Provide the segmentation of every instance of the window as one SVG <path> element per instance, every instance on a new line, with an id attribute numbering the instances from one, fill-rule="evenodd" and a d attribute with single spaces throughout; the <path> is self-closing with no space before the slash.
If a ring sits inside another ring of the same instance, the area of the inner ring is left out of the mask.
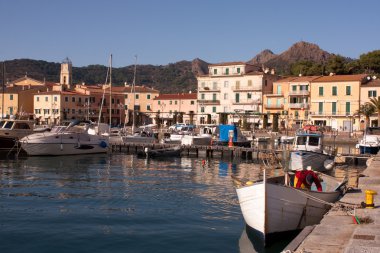
<path id="1" fill-rule="evenodd" d="M 175 102 L 175 105 L 179 104 L 178 103 L 177 99 Z"/>
<path id="2" fill-rule="evenodd" d="M 228 98 L 228 93 L 224 93 L 223 96 L 224 96 L 224 100 L 227 100 Z"/>
<path id="3" fill-rule="evenodd" d="M 240 81 L 236 81 L 236 89 L 239 89 L 240 87 Z"/>
<path id="4" fill-rule="evenodd" d="M 297 86 L 293 85 L 292 87 L 292 91 L 295 92 L 297 91 Z"/>
<path id="5" fill-rule="evenodd" d="M 214 69 L 214 75 L 218 74 L 217 73 L 217 69 Z"/>
<path id="6" fill-rule="evenodd" d="M 205 94 L 201 94 L 201 99 L 204 100 L 205 98 Z"/>
<path id="7" fill-rule="evenodd" d="M 322 115 L 323 113 L 323 102 L 319 102 L 318 105 L 318 111 L 319 115 Z"/>
<path id="8" fill-rule="evenodd" d="M 346 115 L 350 115 L 350 102 L 346 102 Z"/>
<path id="9" fill-rule="evenodd" d="M 201 112 L 204 113 L 205 111 L 204 107 L 201 107 Z"/>
<path id="10" fill-rule="evenodd" d="M 36 101 L 39 102 L 39 96 L 36 96 Z"/>
<path id="11" fill-rule="evenodd" d="M 45 96 L 45 101 L 48 102 L 48 96 Z"/>
<path id="12" fill-rule="evenodd" d="M 115 104 L 114 98 L 112 98 L 111 101 L 112 104 Z M 80 101 L 79 100 L 79 102 L 80 102 Z"/>
<path id="13" fill-rule="evenodd" d="M 41 114 L 41 110 L 39 109 L 35 109 L 35 114 Z"/>
<path id="14" fill-rule="evenodd" d="M 196 104 L 195 103 L 195 101 L 191 100 L 190 103 L 192 105 Z"/>
<path id="15" fill-rule="evenodd" d="M 229 75 L 229 68 L 226 68 L 226 70 L 225 74 L 228 75 Z"/>
<path id="16" fill-rule="evenodd" d="M 65 102 L 68 102 L 68 97 L 65 97 Z"/>
<path id="17" fill-rule="evenodd" d="M 319 87 L 319 96 L 323 96 L 323 91 L 324 93 L 323 88 L 323 87 Z"/>
<path id="18" fill-rule="evenodd" d="M 215 114 L 216 110 L 216 107 L 214 107 L 216 106 L 212 107 L 212 112 L 214 112 Z"/>
<path id="19" fill-rule="evenodd" d="M 375 90 L 369 90 L 368 92 L 368 96 L 369 98 L 372 97 L 377 97 L 377 91 Z"/>
<path id="20" fill-rule="evenodd" d="M 161 103 L 160 99 L 159 101 L 158 99 L 158 105 L 162 104 Z"/>
<path id="21" fill-rule="evenodd" d="M 252 80 L 248 80 L 248 86 L 252 86 Z"/>
<path id="22" fill-rule="evenodd" d="M 346 95 L 351 95 L 351 86 L 346 86 Z"/>
<path id="23" fill-rule="evenodd" d="M 251 93 L 247 93 L 247 99 L 251 99 L 252 98 L 252 94 Z"/>
<path id="24" fill-rule="evenodd" d="M 72 102 L 75 102 L 75 97 L 72 97 Z"/>
<path id="25" fill-rule="evenodd" d="M 201 85 L 202 88 L 206 87 L 205 86 L 205 82 L 202 82 Z"/>
<path id="26" fill-rule="evenodd" d="M 13 100 L 13 94 L 10 94 L 10 100 Z"/>
<path id="27" fill-rule="evenodd" d="M 72 114 L 75 114 L 75 109 L 72 109 Z"/>
<path id="28" fill-rule="evenodd" d="M 332 89 L 332 96 L 337 96 L 337 86 L 333 86 Z"/>
<path id="29" fill-rule="evenodd" d="M 128 94 L 124 95 L 124 98 L 127 99 L 128 98 Z"/>
<path id="30" fill-rule="evenodd" d="M 235 102 L 238 103 L 239 103 L 240 99 L 240 95 L 241 94 L 237 93 L 235 95 Z"/>
<path id="31" fill-rule="evenodd" d="M 336 115 L 336 102 L 332 102 L 332 115 Z"/>
<path id="32" fill-rule="evenodd" d="M 151 95 L 149 94 L 147 94 L 147 99 L 150 99 L 151 97 Z"/>
<path id="33" fill-rule="evenodd" d="M 57 96 L 54 96 L 54 101 L 57 102 Z"/>
<path id="34" fill-rule="evenodd" d="M 307 143 L 311 146 L 318 146 L 319 142 L 319 137 L 317 137 L 309 136 L 309 143 Z"/>
<path id="35" fill-rule="evenodd" d="M 151 110 L 150 104 L 149 106 L 148 104 L 146 109 L 149 111 Z"/>
<path id="36" fill-rule="evenodd" d="M 136 94 L 135 97 L 137 99 L 139 99 L 139 94 Z"/>
<path id="37" fill-rule="evenodd" d="M 44 109 L 43 112 L 44 110 L 44 114 L 49 114 L 49 109 Z"/>
<path id="38" fill-rule="evenodd" d="M 224 87 L 227 88 L 229 87 L 229 82 L 228 81 L 224 81 Z"/>
<path id="39" fill-rule="evenodd" d="M 213 94 L 213 101 L 216 101 L 217 97 L 217 94 Z"/>
<path id="40" fill-rule="evenodd" d="M 240 68 L 237 68 L 237 73 L 240 73 Z"/>
<path id="41" fill-rule="evenodd" d="M 169 101 L 169 104 L 172 105 L 173 101 Z M 203 93 L 202 95 L 204 95 Z"/>

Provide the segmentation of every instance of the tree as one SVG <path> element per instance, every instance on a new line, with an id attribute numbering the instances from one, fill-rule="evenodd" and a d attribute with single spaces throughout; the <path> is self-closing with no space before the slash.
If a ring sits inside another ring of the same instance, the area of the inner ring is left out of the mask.
<path id="1" fill-rule="evenodd" d="M 370 101 L 369 103 L 373 106 L 375 111 L 378 115 L 378 126 L 380 122 L 380 97 L 372 97 L 371 96 Z"/>
<path id="2" fill-rule="evenodd" d="M 326 71 L 330 73 L 341 74 L 345 74 L 346 72 L 345 70 L 346 60 L 345 58 L 339 55 L 334 55 L 330 57 L 326 65 Z"/>
<path id="3" fill-rule="evenodd" d="M 371 73 L 380 73 L 380 50 L 374 50 L 376 51 L 368 52 L 370 53 L 360 55 L 360 59 L 359 60 L 362 67 Z"/>
<path id="4" fill-rule="evenodd" d="M 360 105 L 359 110 L 355 113 L 360 115 L 362 115 L 361 114 L 365 116 L 366 122 L 366 129 L 369 125 L 370 120 L 370 116 L 375 112 L 375 108 L 373 104 L 367 102 L 366 104 Z"/>

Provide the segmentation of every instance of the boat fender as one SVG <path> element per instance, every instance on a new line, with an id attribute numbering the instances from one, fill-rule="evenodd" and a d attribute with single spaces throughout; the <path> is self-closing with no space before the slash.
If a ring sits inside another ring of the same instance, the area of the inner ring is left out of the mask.
<path id="1" fill-rule="evenodd" d="M 105 141 L 101 141 L 99 144 L 100 147 L 105 148 L 107 147 L 107 143 Z"/>
<path id="2" fill-rule="evenodd" d="M 248 186 L 255 184 L 253 183 L 255 182 L 250 181 L 248 181 L 244 184 Z"/>
<path id="3" fill-rule="evenodd" d="M 63 149 L 63 144 L 61 142 L 60 147 L 61 152 Z"/>

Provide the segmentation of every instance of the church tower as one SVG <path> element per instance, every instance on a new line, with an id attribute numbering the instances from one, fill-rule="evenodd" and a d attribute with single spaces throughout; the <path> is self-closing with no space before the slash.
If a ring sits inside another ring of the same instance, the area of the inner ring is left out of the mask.
<path id="1" fill-rule="evenodd" d="M 72 83 L 72 63 L 69 58 L 66 57 L 62 62 L 61 65 L 60 79 L 60 83 L 62 86 L 66 86 L 69 90 Z"/>

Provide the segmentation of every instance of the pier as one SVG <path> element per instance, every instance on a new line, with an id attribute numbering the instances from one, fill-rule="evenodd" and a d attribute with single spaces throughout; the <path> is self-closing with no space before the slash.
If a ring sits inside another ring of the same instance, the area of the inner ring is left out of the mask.
<path id="1" fill-rule="evenodd" d="M 358 185 L 356 189 L 349 189 L 342 199 L 325 215 L 319 225 L 305 228 L 285 249 L 284 252 L 344 252 L 348 253 L 365 252 L 380 252 L 380 162 L 380 155 L 376 155 L 372 160 L 370 164 L 358 179 Z M 366 202 L 366 190 L 371 190 L 379 193 L 373 197 L 374 208 L 364 208 L 362 204 Z"/>

